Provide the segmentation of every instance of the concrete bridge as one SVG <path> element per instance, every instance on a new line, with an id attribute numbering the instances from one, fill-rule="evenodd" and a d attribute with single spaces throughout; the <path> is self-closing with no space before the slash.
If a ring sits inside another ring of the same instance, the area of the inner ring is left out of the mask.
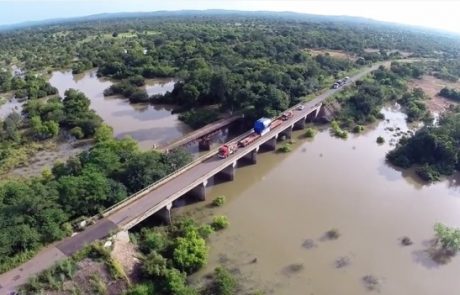
<path id="1" fill-rule="evenodd" d="M 217 150 L 213 151 L 200 158 L 174 174 L 142 190 L 128 199 L 106 210 L 103 217 L 80 233 L 57 242 L 45 248 L 29 261 L 6 273 L 0 275 L 0 294 L 5 294 L 23 284 L 30 277 L 46 269 L 58 261 L 75 253 L 86 245 L 96 240 L 104 238 L 119 231 L 128 230 L 153 214 L 157 214 L 163 217 L 166 221 L 170 221 L 170 211 L 175 200 L 185 195 L 202 200 L 206 200 L 206 187 L 211 177 L 222 177 L 228 180 L 233 180 L 239 162 L 244 159 L 255 164 L 259 150 L 263 148 L 274 150 L 280 136 L 290 137 L 293 130 L 304 128 L 305 122 L 317 116 L 324 100 L 342 89 L 340 88 L 326 91 L 312 100 L 303 104 L 303 109 L 292 108 L 293 116 L 271 131 L 244 148 L 240 148 L 237 152 L 225 159 L 221 159 L 216 156 Z M 350 79 L 349 84 L 361 78 L 384 63 L 380 63 L 364 70 Z M 248 135 L 251 131 L 235 139 L 238 140 Z"/>
<path id="2" fill-rule="evenodd" d="M 221 130 L 226 128 L 233 123 L 243 118 L 243 115 L 232 115 L 232 116 L 216 121 L 190 133 L 183 137 L 173 142 L 166 144 L 162 146 L 158 147 L 158 149 L 165 152 L 196 142 L 198 142 L 200 150 L 210 150 L 210 143 L 212 138 Z"/>
<path id="3" fill-rule="evenodd" d="M 215 176 L 229 180 L 233 180 L 239 160 L 245 159 L 255 164 L 257 161 L 257 153 L 261 147 L 271 150 L 275 150 L 278 137 L 285 135 L 289 139 L 293 130 L 303 128 L 307 119 L 312 119 L 318 115 L 322 104 L 315 101 L 306 104 L 303 110 L 293 110 L 294 114 L 292 118 L 283 122 L 280 126 L 261 137 L 251 144 L 244 148 L 240 148 L 237 152 L 225 159 L 218 158 L 215 153 L 208 159 L 184 172 L 180 175 L 154 190 L 146 194 L 141 198 L 123 207 L 108 213 L 105 218 L 114 224 L 121 230 L 128 230 L 150 216 L 158 212 L 166 222 L 170 220 L 170 210 L 173 206 L 173 202 L 179 198 L 187 194 L 199 200 L 206 200 L 206 187 L 209 179 Z"/>

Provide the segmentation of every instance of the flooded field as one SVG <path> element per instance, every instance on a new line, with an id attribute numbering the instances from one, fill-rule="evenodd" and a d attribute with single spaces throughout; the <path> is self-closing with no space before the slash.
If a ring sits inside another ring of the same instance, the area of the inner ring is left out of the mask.
<path id="1" fill-rule="evenodd" d="M 90 149 L 91 143 L 89 142 L 85 144 L 83 142 L 77 145 L 67 142 L 61 142 L 57 144 L 53 144 L 45 149 L 37 152 L 28 160 L 28 164 L 23 166 L 17 167 L 8 172 L 8 176 L 17 176 L 26 177 L 39 175 L 46 168 L 51 169 L 54 163 L 58 161 L 64 161 L 70 157 L 75 156 L 85 150 Z"/>
<path id="2" fill-rule="evenodd" d="M 454 89 L 460 89 L 460 82 L 450 82 L 442 80 L 430 75 L 425 75 L 420 79 L 414 79 L 408 84 L 410 88 L 421 88 L 431 99 L 427 101 L 427 105 L 429 110 L 434 114 L 438 114 L 448 109 L 450 105 L 454 105 L 458 104 L 455 101 L 447 99 L 438 95 L 442 88 L 447 87 Z"/>
<path id="3" fill-rule="evenodd" d="M 19 113 L 21 113 L 22 109 L 22 102 L 21 102 L 11 96 L 13 96 L 12 94 L 10 95 L 4 95 L 4 100 L 2 104 L 0 104 L 0 119 L 3 119 L 7 117 L 11 112 L 15 111 Z"/>
<path id="4" fill-rule="evenodd" d="M 361 135 L 351 135 L 347 141 L 331 137 L 327 130 L 320 131 L 313 140 L 299 139 L 302 132 L 296 132 L 296 148 L 289 154 L 279 154 L 271 152 L 258 154 L 258 164 L 238 168 L 235 181 L 222 183 L 208 188 L 208 203 L 221 194 L 227 196 L 227 202 L 222 208 L 210 209 L 200 203 L 175 209 L 175 214 L 190 214 L 203 221 L 209 221 L 212 215 L 228 215 L 231 224 L 229 228 L 214 235 L 210 242 L 211 253 L 208 266 L 193 277 L 193 281 L 197 282 L 222 264 L 235 271 L 245 290 L 242 294 L 252 294 L 256 289 L 269 294 L 315 294 L 319 295 L 368 294 L 406 295 L 411 294 L 454 294 L 460 287 L 460 282 L 457 277 L 460 270 L 460 257 L 455 257 L 448 264 L 440 265 L 433 261 L 427 251 L 433 235 L 433 226 L 437 221 L 452 226 L 460 226 L 460 189 L 458 176 L 432 185 L 423 185 L 408 172 L 398 171 L 385 163 L 385 155 L 395 140 L 408 130 L 404 115 L 396 110 L 387 108 L 382 111 L 388 119 Z M 414 243 L 410 246 L 402 246 L 400 239 L 407 235 Z M 325 233 L 332 229 L 337 229 L 338 239 L 330 238 Z M 386 143 L 381 145 L 376 143 L 377 136 L 383 136 Z"/>
<path id="5" fill-rule="evenodd" d="M 102 92 L 113 83 L 106 79 L 101 79 L 96 76 L 96 70 L 92 70 L 83 74 L 74 75 L 69 71 L 59 71 L 53 72 L 49 81 L 54 86 L 58 88 L 59 94 L 63 97 L 66 90 L 70 88 L 78 89 L 87 95 L 91 102 L 91 108 L 109 125 L 113 127 L 115 136 L 120 137 L 131 136 L 139 143 L 142 148 L 147 149 L 151 148 L 155 144 L 159 144 L 172 141 L 189 132 L 190 128 L 178 120 L 176 115 L 171 114 L 172 108 L 167 106 L 155 106 L 148 104 L 130 104 L 128 100 L 115 97 L 104 97 Z M 163 93 L 173 89 L 175 81 L 171 79 L 148 79 L 145 88 L 149 95 Z"/>

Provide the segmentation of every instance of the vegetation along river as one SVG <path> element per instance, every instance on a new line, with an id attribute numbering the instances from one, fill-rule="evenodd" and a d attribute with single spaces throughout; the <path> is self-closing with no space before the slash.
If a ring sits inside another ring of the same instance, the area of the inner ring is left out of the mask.
<path id="1" fill-rule="evenodd" d="M 408 131 L 404 114 L 393 108 L 386 108 L 382 110 L 388 120 L 382 121 L 362 135 L 351 135 L 346 141 L 329 136 L 328 130 L 320 131 L 313 140 L 299 139 L 303 132 L 297 132 L 294 137 L 297 142 L 293 151 L 287 154 L 266 153 L 258 155 L 258 163 L 237 169 L 235 181 L 209 187 L 207 203 L 220 195 L 227 196 L 227 204 L 214 210 L 204 209 L 201 203 L 176 209 L 175 214 L 189 214 L 203 220 L 209 220 L 212 215 L 227 215 L 231 223 L 229 228 L 211 237 L 210 264 L 192 278 L 197 282 L 216 267 L 223 264 L 237 271 L 245 289 L 263 291 L 267 294 L 367 294 L 372 293 L 397 295 L 410 294 L 450 294 L 460 288 L 458 273 L 460 269 L 460 257 L 454 257 L 448 264 L 440 265 L 431 260 L 427 250 L 434 235 L 433 226 L 437 221 L 454 226 L 460 222 L 460 191 L 458 176 L 430 185 L 422 185 L 410 173 L 398 171 L 385 162 L 385 153 L 392 148 L 391 143 L 398 139 L 397 133 Z M 324 233 L 334 228 L 338 230 L 338 239 L 328 239 Z M 401 246 L 402 236 L 409 236 L 414 243 L 410 246 Z M 377 136 L 383 136 L 386 142 L 381 145 L 376 143 Z M 372 279 L 367 284 L 363 278 L 370 275 Z"/>
<path id="2" fill-rule="evenodd" d="M 162 106 L 146 104 L 130 104 L 128 100 L 115 97 L 104 97 L 103 91 L 113 83 L 106 79 L 101 79 L 96 76 L 96 70 L 92 70 L 82 74 L 74 75 L 70 71 L 57 71 L 53 72 L 49 81 L 51 85 L 58 88 L 60 96 L 64 97 L 64 93 L 67 89 L 72 88 L 82 91 L 91 101 L 91 108 L 109 125 L 114 129 L 114 135 L 118 137 L 131 136 L 137 141 L 142 148 L 147 149 L 151 148 L 155 144 L 160 144 L 172 141 L 180 137 L 190 131 L 189 127 L 178 120 L 176 115 L 171 114 L 172 108 L 167 106 Z M 164 93 L 173 89 L 175 83 L 173 79 L 147 79 L 145 89 L 149 95 Z"/>

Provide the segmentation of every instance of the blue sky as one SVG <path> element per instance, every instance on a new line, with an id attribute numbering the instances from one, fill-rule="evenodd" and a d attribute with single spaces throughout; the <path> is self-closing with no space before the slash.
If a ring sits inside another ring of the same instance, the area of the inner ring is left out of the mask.
<path id="1" fill-rule="evenodd" d="M 248 10 L 292 11 L 317 14 L 334 15 L 344 15 L 368 17 L 374 19 L 443 29 L 460 33 L 460 23 L 458 16 L 460 9 L 460 1 L 452 0 L 389 0 L 385 1 L 379 0 L 281 0 L 277 1 L 255 0 L 160 0 L 49 0 L 45 1 L 39 0 L 0 0 L 0 25 L 16 23 L 27 21 L 55 18 L 63 18 L 88 15 L 109 12 L 124 12 L 193 9 L 225 9 Z"/>

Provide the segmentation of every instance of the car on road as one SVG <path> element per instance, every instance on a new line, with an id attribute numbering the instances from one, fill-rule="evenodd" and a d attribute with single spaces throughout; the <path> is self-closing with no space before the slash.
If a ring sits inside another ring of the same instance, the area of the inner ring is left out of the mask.
<path id="1" fill-rule="evenodd" d="M 304 109 L 304 105 L 299 105 L 299 107 L 298 105 L 296 109 L 299 110 L 299 111 Z"/>

